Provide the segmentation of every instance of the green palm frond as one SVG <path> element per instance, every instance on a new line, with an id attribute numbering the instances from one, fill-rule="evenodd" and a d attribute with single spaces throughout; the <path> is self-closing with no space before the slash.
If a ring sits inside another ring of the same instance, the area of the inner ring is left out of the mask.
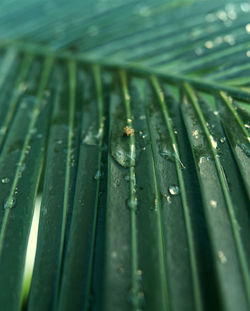
<path id="1" fill-rule="evenodd" d="M 193 311 L 213 310 L 244 311 L 250 309 L 250 247 L 248 241 L 250 233 L 249 205 L 250 191 L 249 129 L 250 77 L 249 73 L 250 41 L 249 2 L 202 0 L 127 0 L 73 1 L 3 0 L 0 5 L 0 232 L 0 306 L 5 311 L 27 310 L 32 311 L 102 310 Z M 28 245 L 31 226 L 35 221 L 34 210 L 40 214 L 35 262 L 30 265 L 31 272 L 27 275 Z"/>

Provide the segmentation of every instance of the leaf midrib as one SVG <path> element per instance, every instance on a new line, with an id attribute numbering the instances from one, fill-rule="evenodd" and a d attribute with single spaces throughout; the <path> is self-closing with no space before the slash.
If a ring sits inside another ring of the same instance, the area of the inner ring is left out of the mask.
<path id="1" fill-rule="evenodd" d="M 136 76 L 143 76 L 147 78 L 152 75 L 156 76 L 158 78 L 171 84 L 178 85 L 182 84 L 186 82 L 188 83 L 197 89 L 209 93 L 218 93 L 218 91 L 223 91 L 234 98 L 243 102 L 250 103 L 250 90 L 248 91 L 241 88 L 235 87 L 221 83 L 214 82 L 203 77 L 193 78 L 184 74 L 177 74 L 169 72 L 165 70 L 153 68 L 152 67 L 139 65 L 134 62 L 127 62 L 119 61 L 115 59 L 101 58 L 94 57 L 90 54 L 82 53 L 74 53 L 69 50 L 56 50 L 47 45 L 26 42 L 15 40 L 6 40 L 1 43 L 0 48 L 14 48 L 20 52 L 32 54 L 39 56 L 50 57 L 60 60 L 69 60 L 76 61 L 88 66 L 97 65 L 101 66 L 107 70 L 116 70 L 117 68 L 122 69 Z"/>

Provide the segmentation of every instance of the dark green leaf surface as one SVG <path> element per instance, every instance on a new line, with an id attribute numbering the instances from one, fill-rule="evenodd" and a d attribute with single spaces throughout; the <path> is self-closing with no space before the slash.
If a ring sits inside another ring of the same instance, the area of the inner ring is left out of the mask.
<path id="1" fill-rule="evenodd" d="M 249 203 L 250 195 L 249 88 L 250 26 L 249 21 L 250 3 L 238 1 L 185 0 L 165 1 L 161 0 L 97 1 L 55 1 L 25 0 L 21 2 L 2 0 L 0 6 L 0 292 L 0 308 L 6 311 L 68 311 L 72 310 L 97 311 L 203 311 L 207 310 L 230 311 L 247 311 L 250 307 L 250 247 L 248 242 L 250 233 Z M 23 290 L 27 277 L 24 273 L 27 247 L 38 191 L 42 198 L 35 261 L 28 297 L 23 298 Z"/>

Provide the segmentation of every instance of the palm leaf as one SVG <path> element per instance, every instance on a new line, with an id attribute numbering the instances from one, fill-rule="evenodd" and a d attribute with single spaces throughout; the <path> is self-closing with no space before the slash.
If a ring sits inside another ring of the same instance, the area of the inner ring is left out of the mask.
<path id="1" fill-rule="evenodd" d="M 249 2 L 201 0 L 149 1 L 60 1 L 25 0 L 20 3 L 7 0 L 0 3 L 0 127 L 0 202 L 0 305 L 7 311 L 22 310 L 167 310 L 248 310 L 250 306 L 249 247 L 248 238 L 250 233 L 249 218 L 250 181 L 249 144 L 249 69 L 250 45 Z M 33 272 L 27 276 L 28 243 L 35 207 L 40 213 L 36 253 Z"/>

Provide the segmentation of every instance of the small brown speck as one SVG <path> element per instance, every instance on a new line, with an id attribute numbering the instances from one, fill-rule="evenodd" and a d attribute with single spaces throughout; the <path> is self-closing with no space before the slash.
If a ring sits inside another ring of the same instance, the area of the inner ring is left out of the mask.
<path id="1" fill-rule="evenodd" d="M 124 136 L 129 136 L 134 135 L 134 129 L 128 126 L 127 126 L 125 127 L 124 128 Z"/>

